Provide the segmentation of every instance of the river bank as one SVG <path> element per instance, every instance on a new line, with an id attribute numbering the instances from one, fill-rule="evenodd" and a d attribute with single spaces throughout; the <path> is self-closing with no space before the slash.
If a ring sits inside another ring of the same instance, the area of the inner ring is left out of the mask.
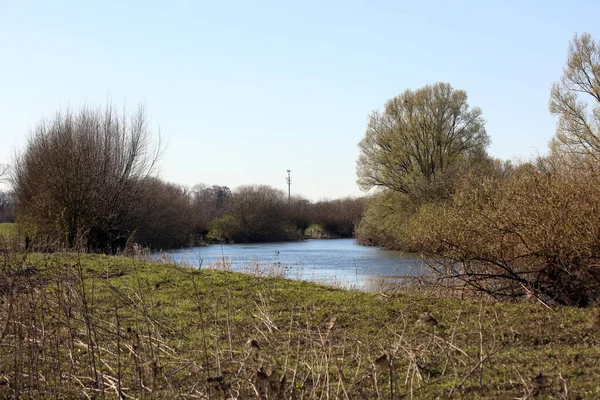
<path id="1" fill-rule="evenodd" d="M 148 262 L 141 259 L 56 253 L 50 254 L 10 255 L 5 262 L 5 272 L 0 313 L 3 344 L 0 348 L 0 397 L 42 398 L 90 396 L 126 397 L 273 398 L 321 398 L 412 397 L 419 398 L 527 398 L 537 394 L 545 398 L 595 398 L 599 395 L 600 351 L 595 310 L 560 307 L 550 309 L 538 304 L 482 303 L 412 295 L 379 294 L 342 290 L 312 283 Z"/>

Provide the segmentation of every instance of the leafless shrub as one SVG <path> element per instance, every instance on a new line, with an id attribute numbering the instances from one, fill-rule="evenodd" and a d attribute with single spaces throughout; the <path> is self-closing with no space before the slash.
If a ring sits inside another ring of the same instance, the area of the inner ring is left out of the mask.
<path id="1" fill-rule="evenodd" d="M 458 278 L 470 286 L 498 298 L 534 297 L 546 302 L 583 306 L 593 304 L 600 295 L 600 252 L 600 225 L 597 219 L 598 200 L 600 193 L 600 182 L 592 176 L 584 176 L 568 170 L 553 167 L 546 161 L 523 165 L 508 178 L 489 177 L 465 180 L 450 205 L 423 207 L 412 223 L 415 240 L 430 255 L 438 257 L 432 266 L 445 276 Z"/>
<path id="2" fill-rule="evenodd" d="M 283 191 L 275 189 L 266 185 L 249 185 L 239 187 L 234 190 L 227 207 L 227 214 L 233 216 L 239 225 L 232 238 L 235 242 L 260 242 L 282 240 L 287 240 L 298 236 L 294 229 L 287 229 L 288 215 L 287 199 Z"/>
<path id="3" fill-rule="evenodd" d="M 562 155 L 571 167 L 581 168 L 598 172 L 598 162 L 600 158 L 600 131 L 599 127 L 600 117 L 600 44 L 588 32 L 580 35 L 575 34 L 570 43 L 567 62 L 560 80 L 553 85 L 550 98 L 550 112 L 558 117 L 557 131 L 551 143 L 551 150 L 555 153 Z"/>
<path id="4" fill-rule="evenodd" d="M 134 232 L 131 239 L 140 245 L 154 249 L 167 249 L 193 245 L 194 220 L 190 217 L 193 213 L 190 193 L 184 187 L 164 182 L 155 178 L 149 178 L 140 188 L 137 201 L 127 213 L 131 215 L 126 231 Z"/>
<path id="5" fill-rule="evenodd" d="M 131 217 L 128 213 L 136 203 L 141 189 L 153 171 L 161 147 L 151 148 L 150 135 L 143 106 L 135 114 L 119 113 L 111 105 L 102 110 L 85 107 L 76 112 L 68 110 L 57 113 L 52 120 L 41 122 L 33 131 L 28 139 L 25 150 L 16 158 L 12 180 L 18 217 L 24 222 L 30 222 L 36 225 L 41 233 L 65 242 L 70 246 L 74 245 L 79 237 L 85 237 L 88 247 L 104 250 L 116 242 L 126 239 L 130 233 L 125 228 Z"/>
<path id="6" fill-rule="evenodd" d="M 309 204 L 308 209 L 308 219 L 310 224 L 318 224 L 323 230 L 326 236 L 331 237 L 343 237 L 348 238 L 353 237 L 356 224 L 362 217 L 365 207 L 366 202 L 364 198 L 359 198 L 347 197 L 333 200 L 322 200 Z"/>

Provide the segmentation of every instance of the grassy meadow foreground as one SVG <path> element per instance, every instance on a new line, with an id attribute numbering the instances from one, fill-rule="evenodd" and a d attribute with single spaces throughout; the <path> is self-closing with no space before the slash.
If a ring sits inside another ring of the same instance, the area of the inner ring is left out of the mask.
<path id="1" fill-rule="evenodd" d="M 600 394 L 600 339 L 596 310 L 565 307 L 549 308 L 539 304 L 490 303 L 429 297 L 422 294 L 389 294 L 349 291 L 303 282 L 206 269 L 199 270 L 132 258 L 65 253 L 31 254 L 4 251 L 0 284 L 0 398 L 396 398 L 560 398 L 598 398 Z"/>

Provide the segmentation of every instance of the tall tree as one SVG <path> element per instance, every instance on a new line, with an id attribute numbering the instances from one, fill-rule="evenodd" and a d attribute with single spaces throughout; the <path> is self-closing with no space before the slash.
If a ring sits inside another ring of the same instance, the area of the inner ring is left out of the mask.
<path id="1" fill-rule="evenodd" d="M 375 111 L 370 116 L 365 136 L 359 144 L 360 154 L 357 164 L 358 184 L 364 191 L 376 187 L 381 187 L 405 194 L 409 194 L 413 185 L 421 179 L 431 180 L 437 176 L 442 175 L 458 161 L 470 155 L 482 155 L 489 141 L 480 109 L 476 107 L 470 108 L 467 102 L 467 95 L 465 91 L 453 89 L 449 83 L 437 83 L 415 90 L 408 90 L 387 102 L 383 112 Z"/>
<path id="2" fill-rule="evenodd" d="M 559 117 L 556 134 L 551 144 L 552 150 L 556 153 L 568 155 L 571 160 L 580 161 L 592 160 L 595 165 L 600 159 L 600 43 L 596 42 L 587 32 L 580 36 L 575 34 L 569 46 L 567 64 L 559 81 L 554 84 L 551 91 L 550 106 L 550 112 Z M 592 100 L 590 105 L 586 99 Z"/>

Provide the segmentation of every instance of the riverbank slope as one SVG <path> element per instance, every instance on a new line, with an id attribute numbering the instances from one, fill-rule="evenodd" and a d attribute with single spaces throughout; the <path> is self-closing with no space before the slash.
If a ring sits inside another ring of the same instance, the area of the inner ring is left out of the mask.
<path id="1" fill-rule="evenodd" d="M 98 396 L 102 391 L 107 397 L 139 398 L 197 397 L 202 398 L 324 398 L 408 397 L 423 398 L 527 398 L 538 394 L 546 398 L 598 398 L 600 394 L 600 337 L 595 309 L 558 308 L 550 309 L 538 304 L 491 304 L 424 297 L 420 295 L 390 295 L 340 290 L 311 283 L 209 270 L 199 270 L 129 258 L 66 254 L 6 255 L 0 289 L 0 398 L 14 397 L 16 391 L 24 398 Z"/>

